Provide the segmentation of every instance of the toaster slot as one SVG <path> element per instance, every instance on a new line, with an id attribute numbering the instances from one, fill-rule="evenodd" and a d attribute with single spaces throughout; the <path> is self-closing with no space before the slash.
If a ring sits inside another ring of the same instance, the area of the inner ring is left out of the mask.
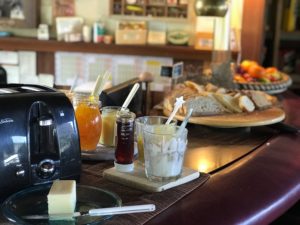
<path id="1" fill-rule="evenodd" d="M 30 112 L 30 127 L 29 131 L 30 141 L 30 148 L 33 161 L 37 161 L 39 162 L 42 158 L 46 157 L 50 157 L 52 159 L 59 159 L 59 152 L 58 148 L 56 130 L 54 120 L 51 112 L 48 108 L 46 104 L 42 102 L 35 102 L 32 106 Z"/>
<path id="2" fill-rule="evenodd" d="M 32 178 L 38 182 L 41 180 L 49 179 L 53 179 L 57 177 L 59 173 L 59 159 L 60 154 L 58 146 L 56 127 L 53 115 L 46 103 L 38 101 L 32 104 L 29 116 L 30 116 L 29 123 L 30 156 L 31 162 L 32 174 Z"/>

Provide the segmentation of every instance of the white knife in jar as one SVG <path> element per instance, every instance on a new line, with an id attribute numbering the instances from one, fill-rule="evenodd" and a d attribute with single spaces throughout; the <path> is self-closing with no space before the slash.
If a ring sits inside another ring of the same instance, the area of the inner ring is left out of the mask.
<path id="1" fill-rule="evenodd" d="M 83 212 L 74 212 L 72 216 L 74 217 L 85 216 L 97 216 L 114 215 L 125 214 L 134 213 L 138 213 L 155 211 L 155 207 L 156 208 L 154 204 L 146 204 L 144 205 L 123 206 L 117 207 L 104 208 L 94 209 L 90 209 L 89 211 Z M 49 215 L 44 214 L 46 215 L 27 215 L 21 217 L 24 219 L 50 219 Z M 60 218 L 65 218 L 71 214 L 65 215 L 67 214 L 58 214 L 52 216 L 56 218 L 62 217 Z"/>

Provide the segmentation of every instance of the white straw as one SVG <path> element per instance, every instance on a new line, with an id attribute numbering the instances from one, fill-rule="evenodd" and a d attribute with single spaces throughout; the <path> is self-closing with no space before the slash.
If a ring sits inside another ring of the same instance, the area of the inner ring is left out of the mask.
<path id="1" fill-rule="evenodd" d="M 166 125 L 170 123 L 176 114 L 180 107 L 182 107 L 182 105 L 185 101 L 183 100 L 183 96 L 180 96 L 182 97 L 176 98 L 176 100 L 173 111 L 172 112 L 165 124 L 166 124 Z"/>
<path id="2" fill-rule="evenodd" d="M 77 85 L 79 78 L 79 74 L 77 74 L 72 84 L 70 89 L 70 93 L 72 93 Z"/>
<path id="3" fill-rule="evenodd" d="M 123 110 L 127 108 L 133 98 L 140 86 L 140 84 L 138 83 L 136 83 L 131 90 L 129 94 L 123 104 L 121 108 L 121 110 Z"/>
<path id="4" fill-rule="evenodd" d="M 176 136 L 180 136 L 187 124 L 190 117 L 191 117 L 193 110 L 193 108 L 189 109 L 189 110 L 186 116 L 180 126 L 176 134 Z"/>
<path id="5" fill-rule="evenodd" d="M 93 89 L 90 96 L 93 97 L 95 97 L 97 94 L 101 85 L 101 84 L 104 74 L 100 73 L 102 74 L 99 74 L 96 81 Z"/>
<path id="6" fill-rule="evenodd" d="M 95 85 L 92 92 L 90 96 L 92 97 L 96 97 L 100 95 L 106 82 L 109 78 L 110 77 L 110 73 L 107 71 L 104 72 L 106 73 L 100 73 L 102 74 L 98 75 Z"/>
<path id="7" fill-rule="evenodd" d="M 129 206 L 115 207 L 107 208 L 93 209 L 89 210 L 89 215 L 92 216 L 112 215 L 121 214 L 135 213 L 148 212 L 154 211 L 156 207 L 152 204 L 148 204 L 144 205 L 137 205 Z"/>
<path id="8" fill-rule="evenodd" d="M 98 95 L 100 96 L 100 94 L 101 94 L 106 83 L 109 79 L 111 77 L 111 73 L 110 73 L 107 71 L 106 71 L 103 77 L 101 85 L 99 89 Z"/>

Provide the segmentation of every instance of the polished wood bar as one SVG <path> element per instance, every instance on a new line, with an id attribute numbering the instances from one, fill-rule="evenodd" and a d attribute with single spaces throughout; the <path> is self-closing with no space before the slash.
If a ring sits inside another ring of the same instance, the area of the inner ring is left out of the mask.
<path id="1" fill-rule="evenodd" d="M 201 155 L 201 149 L 195 150 L 199 153 L 189 156 L 188 152 L 186 164 L 194 167 L 190 161 L 204 160 L 207 156 L 206 166 L 210 163 L 219 163 L 213 167 L 207 167 L 212 174 L 209 180 L 190 194 L 186 196 L 156 217 L 146 223 L 147 225 L 158 224 L 188 224 L 192 225 L 201 224 L 229 224 L 269 224 L 285 213 L 290 208 L 300 199 L 300 150 L 300 138 L 299 133 L 286 133 L 282 131 L 274 130 L 273 134 L 265 130 L 269 127 L 257 127 L 250 130 L 233 131 L 215 130 L 222 134 L 223 140 L 214 136 L 215 144 L 211 144 L 211 140 L 209 135 L 205 136 L 203 132 L 199 132 L 199 145 L 202 145 L 202 152 L 207 152 Z M 300 127 L 300 97 L 291 93 L 287 93 L 283 95 L 282 104 L 286 113 L 285 123 L 294 126 Z M 263 139 L 251 142 L 251 137 L 244 136 L 244 144 L 239 145 L 235 143 L 234 136 L 235 132 L 240 133 L 240 138 L 248 132 L 253 132 L 253 135 Z M 221 161 L 224 159 L 232 157 L 236 153 L 236 160 Z M 195 132 L 192 139 L 198 135 Z M 245 151 L 241 151 L 246 146 L 248 146 Z M 227 133 L 227 138 L 223 132 Z M 202 144 L 201 141 L 207 140 Z M 262 134 L 266 135 L 264 139 Z"/>

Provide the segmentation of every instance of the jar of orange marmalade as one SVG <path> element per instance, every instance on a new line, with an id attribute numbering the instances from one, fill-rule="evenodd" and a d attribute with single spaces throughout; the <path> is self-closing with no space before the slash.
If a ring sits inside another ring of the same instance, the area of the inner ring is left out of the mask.
<path id="1" fill-rule="evenodd" d="M 95 150 L 99 141 L 101 135 L 101 131 L 102 125 L 101 116 L 100 112 L 101 102 L 97 99 L 85 94 L 75 94 L 73 100 L 73 104 L 75 111 L 75 115 L 79 131 L 81 151 L 90 151 Z"/>

